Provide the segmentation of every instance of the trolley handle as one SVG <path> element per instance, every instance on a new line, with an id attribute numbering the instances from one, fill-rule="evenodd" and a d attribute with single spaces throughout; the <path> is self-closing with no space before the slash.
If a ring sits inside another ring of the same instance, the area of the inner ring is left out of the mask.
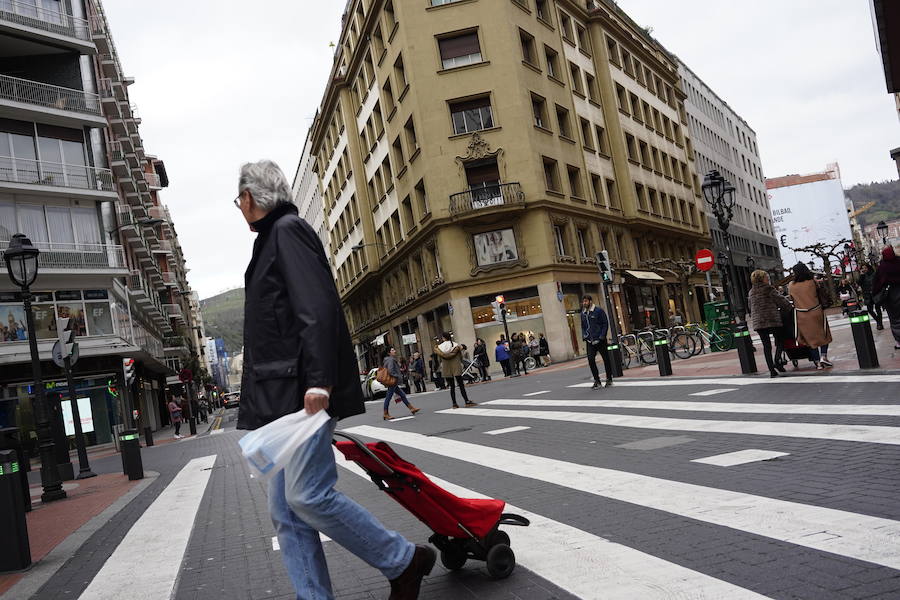
<path id="1" fill-rule="evenodd" d="M 352 435 L 336 429 L 332 435 L 342 437 L 354 443 L 358 448 L 361 451 L 387 471 L 387 476 L 392 476 L 396 475 L 395 471 L 385 463 L 375 454 L 358 438 Z"/>

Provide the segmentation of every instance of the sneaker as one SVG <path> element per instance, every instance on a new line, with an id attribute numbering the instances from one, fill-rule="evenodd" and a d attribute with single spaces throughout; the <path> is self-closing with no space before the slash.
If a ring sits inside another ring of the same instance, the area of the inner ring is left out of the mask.
<path id="1" fill-rule="evenodd" d="M 884 330 L 884 328 L 883 324 L 879 323 L 876 327 L 877 330 Z"/>
<path id="2" fill-rule="evenodd" d="M 830 361 L 823 357 L 820 361 L 821 366 L 824 368 L 828 368 L 833 367 L 833 365 Z"/>
<path id="3" fill-rule="evenodd" d="M 613 380 L 609 379 L 611 380 L 607 380 L 605 384 L 605 387 L 608 388 L 613 386 Z"/>
<path id="4" fill-rule="evenodd" d="M 390 581 L 391 592 L 388 600 L 416 600 L 419 596 L 422 579 L 431 572 L 435 564 L 437 556 L 436 552 L 428 546 L 417 545 L 412 559 L 409 565 L 400 576 Z"/>
<path id="5" fill-rule="evenodd" d="M 601 387 L 601 383 L 599 380 L 595 380 L 593 384 L 591 389 L 594 390 L 598 389 Z"/>
<path id="6" fill-rule="evenodd" d="M 465 403 L 465 407 L 472 407 L 477 406 L 477 403 L 469 401 L 466 401 Z"/>

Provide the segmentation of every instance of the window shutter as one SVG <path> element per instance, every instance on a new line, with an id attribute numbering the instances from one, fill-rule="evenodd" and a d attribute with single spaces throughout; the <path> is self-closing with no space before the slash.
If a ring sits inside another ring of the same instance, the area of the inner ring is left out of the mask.
<path id="1" fill-rule="evenodd" d="M 439 40 L 439 44 L 441 57 L 444 60 L 480 53 L 480 47 L 477 32 L 470 33 L 450 38 L 444 38 Z"/>

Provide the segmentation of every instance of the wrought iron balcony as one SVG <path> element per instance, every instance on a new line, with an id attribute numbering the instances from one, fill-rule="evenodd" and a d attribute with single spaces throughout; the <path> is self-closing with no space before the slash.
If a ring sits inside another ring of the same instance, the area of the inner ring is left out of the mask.
<path id="1" fill-rule="evenodd" d="M 26 159 L 0 156 L 0 181 L 5 182 L 23 184 L 70 188 L 103 192 L 114 192 L 114 187 L 112 170 L 82 165 L 73 165 Z"/>
<path id="2" fill-rule="evenodd" d="M 126 266 L 124 248 L 118 245 L 67 243 L 50 243 L 32 242 L 40 251 L 38 258 L 39 269 L 47 271 L 83 271 L 124 270 Z M 10 242 L 6 240 L 0 240 L 0 250 L 5 250 Z"/>
<path id="3" fill-rule="evenodd" d="M 4 75 L 0 75 L 0 99 L 33 105 L 101 116 L 100 98 L 98 94 L 38 82 Z M 0 0 L 0 6 L 4 3 Z"/>
<path id="4" fill-rule="evenodd" d="M 167 349 L 173 348 L 174 349 L 187 349 L 187 343 L 186 339 L 182 336 L 166 336 L 163 340 L 164 347 Z"/>
<path id="5" fill-rule="evenodd" d="M 508 206 L 523 207 L 525 202 L 525 196 L 518 182 L 510 182 L 474 188 L 450 196 L 449 209 L 451 216 L 498 207 Z"/>
<path id="6" fill-rule="evenodd" d="M 91 41 L 92 35 L 89 21 L 69 14 L 45 8 L 37 4 L 32 0 L 0 0 L 0 20 L 16 24 L 43 30 L 52 33 L 76 38 L 85 41 Z"/>

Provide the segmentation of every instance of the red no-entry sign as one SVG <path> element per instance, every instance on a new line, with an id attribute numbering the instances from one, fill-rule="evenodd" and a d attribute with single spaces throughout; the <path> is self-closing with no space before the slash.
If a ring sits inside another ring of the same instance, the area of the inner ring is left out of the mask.
<path id="1" fill-rule="evenodd" d="M 700 249 L 695 256 L 695 263 L 698 269 L 703 272 L 709 271 L 714 265 L 714 254 L 708 249 Z"/>

